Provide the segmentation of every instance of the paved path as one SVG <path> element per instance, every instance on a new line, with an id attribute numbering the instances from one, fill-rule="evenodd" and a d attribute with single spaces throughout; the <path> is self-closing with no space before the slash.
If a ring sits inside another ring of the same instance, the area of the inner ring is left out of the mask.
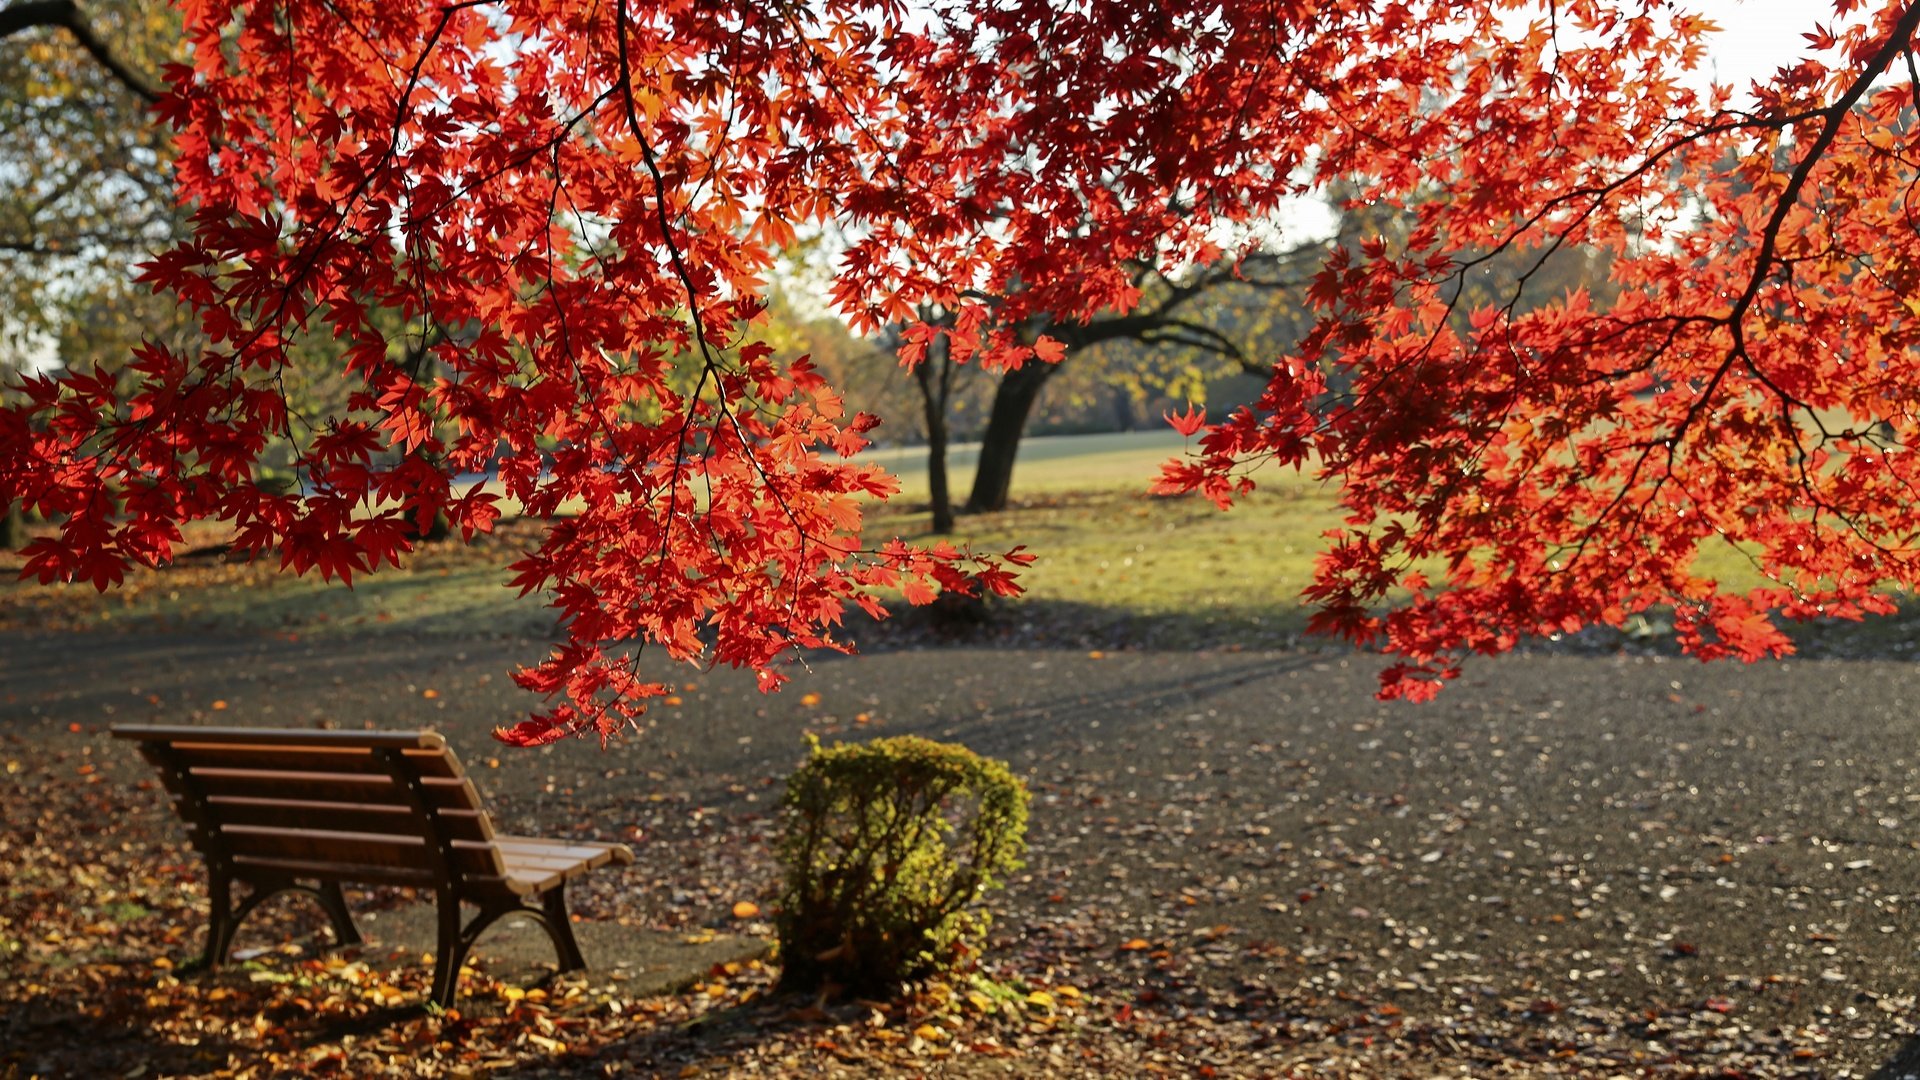
<path id="1" fill-rule="evenodd" d="M 1431 1022 L 1535 1002 L 1543 1017 L 1592 1009 L 1624 1016 L 1712 1001 L 1731 1044 L 1820 1032 L 1831 1075 L 1867 1075 L 1897 1056 L 1914 1028 L 1920 953 L 1920 665 L 1875 661 L 1803 661 L 1743 667 L 1651 658 L 1519 657 L 1481 663 L 1427 707 L 1372 701 L 1374 662 L 1333 653 L 1108 653 L 950 649 L 819 660 L 781 695 L 761 696 L 737 673 L 672 673 L 685 687 L 646 738 L 518 752 L 486 736 L 530 706 L 505 673 L 537 649 L 526 642 L 393 638 L 285 640 L 85 636 L 0 639 L 0 740 L 91 745 L 108 761 L 131 759 L 93 727 L 128 721 L 434 726 L 446 732 L 518 829 L 573 821 L 599 836 L 643 829 L 633 903 L 667 931 L 713 924 L 732 898 L 767 895 L 772 873 L 764 849 L 781 777 L 800 756 L 800 734 L 925 733 L 1011 760 L 1034 786 L 1033 857 L 1009 896 L 1005 933 L 1031 939 L 1176 942 L 1192 963 L 1139 968 L 1139 984 L 1218 1001 L 1295 993 L 1382 997 Z M 1617 1035 L 1658 1052 L 1663 1031 L 1649 1024 Z M 1303 1009 L 1302 1034 L 1326 1019 Z"/>

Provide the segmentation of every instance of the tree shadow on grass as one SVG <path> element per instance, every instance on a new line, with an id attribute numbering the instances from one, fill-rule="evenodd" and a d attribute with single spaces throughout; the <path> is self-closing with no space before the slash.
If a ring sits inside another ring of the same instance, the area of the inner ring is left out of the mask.
<path id="1" fill-rule="evenodd" d="M 1075 682 L 1052 696 L 1021 702 L 988 715 L 938 716 L 902 728 L 961 742 L 980 753 L 1006 757 L 1041 740 L 1083 736 L 1091 722 L 1100 721 L 1102 739 L 1121 739 L 1178 711 L 1195 709 L 1215 697 L 1238 688 L 1311 668 L 1321 657 L 1299 654 L 1276 657 L 1261 655 L 1224 663 L 1213 671 L 1142 680 L 1115 679 L 1098 687 Z M 1035 651 L 1036 658 L 1048 654 Z"/>
<path id="2" fill-rule="evenodd" d="M 929 605 L 890 604 L 886 620 L 873 620 L 856 606 L 847 606 L 847 637 L 858 642 L 862 654 L 941 645 L 970 645 L 987 647 L 1182 650 L 1214 648 L 1280 649 L 1297 647 L 1306 640 L 1307 608 L 1281 603 L 1260 612 L 1247 611 L 1182 613 L 1150 612 L 1094 602 L 1053 598 L 965 597 L 945 593 Z M 1316 639 L 1315 644 L 1344 649 L 1329 639 Z"/>

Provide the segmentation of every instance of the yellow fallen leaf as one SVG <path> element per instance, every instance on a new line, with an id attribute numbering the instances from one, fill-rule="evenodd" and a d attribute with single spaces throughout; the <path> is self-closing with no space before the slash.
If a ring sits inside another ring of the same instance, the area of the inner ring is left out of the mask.
<path id="1" fill-rule="evenodd" d="M 971 990 L 966 993 L 966 1000 L 978 1011 L 984 1013 L 991 1013 L 995 1011 L 995 1005 L 991 998 L 977 990 Z"/>
<path id="2" fill-rule="evenodd" d="M 817 693 L 811 692 L 803 695 L 800 699 L 800 703 L 804 706 L 817 706 L 821 701 L 821 696 Z"/>
<path id="3" fill-rule="evenodd" d="M 1027 1002 L 1036 1006 L 1050 1009 L 1054 1007 L 1055 1003 L 1053 996 L 1044 991 L 1032 991 L 1026 997 Z"/>

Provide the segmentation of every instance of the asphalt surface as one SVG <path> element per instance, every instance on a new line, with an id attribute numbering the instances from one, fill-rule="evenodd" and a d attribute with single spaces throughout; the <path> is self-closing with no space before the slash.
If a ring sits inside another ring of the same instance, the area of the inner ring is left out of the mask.
<path id="1" fill-rule="evenodd" d="M 284 639 L 114 635 L 0 636 L 0 738 L 10 746 L 87 746 L 114 777 L 144 775 L 132 752 L 103 733 L 117 722 L 434 727 L 446 733 L 512 828 L 633 841 L 641 858 L 630 895 L 609 897 L 664 933 L 720 924 L 727 899 L 770 896 L 772 867 L 764 853 L 780 779 L 801 757 L 801 735 L 927 734 L 1009 760 L 1034 790 L 1030 865 L 1006 896 L 1002 943 L 1164 944 L 1191 962 L 1125 970 L 1142 986 L 1216 1002 L 1295 994 L 1303 1035 L 1328 1022 L 1309 1002 L 1388 996 L 1411 1017 L 1458 1025 L 1519 1000 L 1545 1018 L 1694 1009 L 1736 1045 L 1814 1039 L 1825 1075 L 1904 1077 L 1913 1058 L 1920 935 L 1920 666 L 1901 661 L 1794 661 L 1741 667 L 1653 657 L 1524 656 L 1477 662 L 1433 704 L 1414 706 L 1373 700 L 1375 660 L 1334 652 L 1103 653 L 954 647 L 816 660 L 780 695 L 761 696 L 741 673 L 662 670 L 681 690 L 650 732 L 603 747 L 583 741 L 526 752 L 488 738 L 538 702 L 512 686 L 508 671 L 539 656 L 533 642 L 391 637 Z M 1658 1049 L 1664 1032 L 1650 1022 L 1616 1036 Z"/>

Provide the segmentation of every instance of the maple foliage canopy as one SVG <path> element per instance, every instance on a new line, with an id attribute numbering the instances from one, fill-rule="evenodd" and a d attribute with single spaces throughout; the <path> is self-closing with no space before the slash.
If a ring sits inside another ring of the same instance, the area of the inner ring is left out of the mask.
<path id="1" fill-rule="evenodd" d="M 904 323 L 904 362 L 944 333 L 952 356 L 997 368 L 1059 360 L 1063 346 L 1031 328 L 1133 307 L 1138 266 L 1184 269 L 1242 255 L 1274 214 L 1335 182 L 1414 216 L 1407 237 L 1332 251 L 1311 292 L 1319 319 L 1254 406 L 1214 424 L 1158 484 L 1231 503 L 1270 462 L 1325 469 L 1353 514 L 1310 589 L 1322 628 L 1401 653 L 1385 692 L 1424 697 L 1464 654 L 1673 604 L 1682 641 L 1701 655 L 1755 656 L 1787 648 L 1770 618 L 1884 610 L 1876 585 L 1914 582 L 1915 285 L 1920 249 L 1912 216 L 1915 7 L 1893 2 L 1811 35 L 1814 54 L 1741 105 L 1695 76 L 1711 25 L 1669 4 L 1266 0 L 985 0 L 298 2 L 186 1 L 192 64 L 170 70 L 158 115 L 178 133 L 177 189 L 193 210 L 193 238 L 144 264 L 142 277 L 198 312 L 201 348 L 142 347 L 126 380 L 84 369 L 24 379 L 25 402 L 0 412 L 0 493 L 63 522 L 27 549 L 29 575 L 112 585 L 128 566 L 168 560 L 188 519 L 231 520 L 240 550 L 342 580 L 397 560 L 438 514 L 471 536 L 496 519 L 498 497 L 454 478 L 489 469 L 526 512 L 553 521 L 514 582 L 553 595 L 567 640 L 518 680 L 556 703 L 504 736 L 524 743 L 620 727 L 663 690 L 634 673 L 639 647 L 756 668 L 770 687 L 785 651 L 831 645 L 844 607 L 888 586 L 921 603 L 943 588 L 1016 589 L 1006 561 L 862 537 L 861 499 L 891 493 L 891 479 L 854 459 L 868 428 L 800 357 L 777 356 L 747 335 L 782 247 L 825 222 L 845 231 L 832 302 L 857 330 Z M 1608 251 L 1621 298 L 1475 310 L 1457 330 L 1457 288 L 1495 252 Z M 354 390 L 345 410 L 315 426 L 291 414 L 282 374 L 319 341 Z M 1692 573 L 1699 544 L 1741 543 L 1778 584 L 1738 595 Z M 276 440 L 292 444 L 298 484 L 263 484 L 260 458 Z"/>

